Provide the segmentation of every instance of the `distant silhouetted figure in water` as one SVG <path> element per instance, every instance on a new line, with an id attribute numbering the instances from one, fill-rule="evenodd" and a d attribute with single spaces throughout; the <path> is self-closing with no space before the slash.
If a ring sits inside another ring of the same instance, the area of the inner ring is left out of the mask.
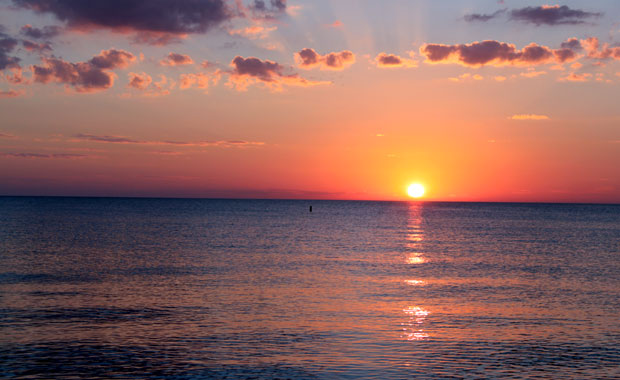
<path id="1" fill-rule="evenodd" d="M 309 206 L 309 212 L 312 212 L 312 206 Z"/>

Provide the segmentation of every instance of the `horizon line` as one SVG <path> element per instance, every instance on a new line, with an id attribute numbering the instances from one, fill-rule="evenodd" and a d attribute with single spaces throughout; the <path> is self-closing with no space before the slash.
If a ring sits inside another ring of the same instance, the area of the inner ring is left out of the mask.
<path id="1" fill-rule="evenodd" d="M 435 199 L 431 200 L 415 199 L 392 200 L 380 199 L 341 199 L 335 198 L 331 199 L 309 198 L 262 198 L 236 197 L 194 197 L 190 196 L 186 197 L 180 196 L 119 196 L 107 195 L 103 196 L 99 195 L 12 195 L 0 194 L 0 198 L 80 198 L 103 199 L 136 199 L 153 200 L 157 199 L 168 200 L 238 200 L 257 201 L 262 200 L 269 201 L 315 201 L 319 202 L 323 201 L 328 202 L 332 201 L 345 202 L 382 202 L 405 203 L 470 203 L 503 204 L 545 204 L 568 205 L 603 205 L 620 206 L 620 202 L 595 202 L 573 201 L 511 201 L 489 200 L 439 200 Z"/>

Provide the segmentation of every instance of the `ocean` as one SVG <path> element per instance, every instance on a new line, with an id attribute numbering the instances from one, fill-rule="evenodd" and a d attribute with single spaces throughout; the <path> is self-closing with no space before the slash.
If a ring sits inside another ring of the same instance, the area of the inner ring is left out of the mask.
<path id="1" fill-rule="evenodd" d="M 0 378 L 91 379 L 392 379 L 427 378 L 620 378 L 620 205 L 326 201 L 0 197 Z"/>

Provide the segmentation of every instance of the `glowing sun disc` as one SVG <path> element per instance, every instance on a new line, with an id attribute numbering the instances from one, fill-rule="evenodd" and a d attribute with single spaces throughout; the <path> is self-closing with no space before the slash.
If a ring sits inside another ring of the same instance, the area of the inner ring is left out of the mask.
<path id="1" fill-rule="evenodd" d="M 424 186 L 420 184 L 412 184 L 408 187 L 407 192 L 409 196 L 414 198 L 418 198 L 423 196 L 425 192 Z"/>

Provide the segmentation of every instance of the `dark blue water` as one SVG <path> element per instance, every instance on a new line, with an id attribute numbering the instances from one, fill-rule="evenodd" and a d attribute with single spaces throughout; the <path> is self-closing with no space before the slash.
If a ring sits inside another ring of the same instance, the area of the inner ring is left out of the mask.
<path id="1" fill-rule="evenodd" d="M 299 201 L 34 198 L 0 198 L 0 377 L 4 378 L 337 379 L 395 379 L 445 377 L 540 378 L 620 378 L 620 205 L 499 204 Z"/>

